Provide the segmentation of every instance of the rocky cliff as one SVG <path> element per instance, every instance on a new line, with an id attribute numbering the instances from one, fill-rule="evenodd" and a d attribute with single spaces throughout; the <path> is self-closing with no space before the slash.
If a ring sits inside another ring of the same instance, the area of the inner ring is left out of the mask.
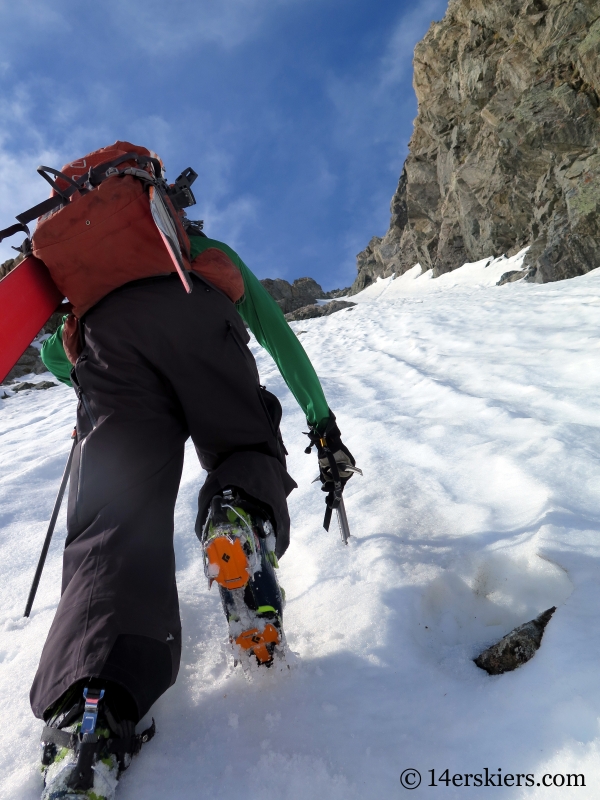
<path id="1" fill-rule="evenodd" d="M 279 278 L 273 279 L 262 279 L 261 283 L 269 293 L 276 301 L 284 313 L 288 313 L 304 306 L 315 303 L 317 299 L 322 299 L 325 295 L 320 285 L 310 277 L 296 279 L 291 285 L 288 281 Z"/>
<path id="2" fill-rule="evenodd" d="M 283 279 L 261 279 L 261 283 L 278 304 L 284 313 L 287 314 L 301 308 L 315 304 L 318 299 L 329 299 L 343 296 L 350 291 L 350 287 L 325 292 L 315 280 L 309 277 L 304 277 L 295 280 L 292 284 Z"/>
<path id="3" fill-rule="evenodd" d="M 576 276 L 600 266 L 600 2 L 596 0 L 451 0 L 445 18 L 431 27 L 414 52 L 414 85 L 419 106 L 406 162 L 391 206 L 391 224 L 384 238 L 374 237 L 358 258 L 358 276 L 351 290 L 358 292 L 378 277 L 403 272 L 418 262 L 436 276 L 452 270 L 466 262 L 513 252 L 531 244 L 525 264 L 528 281 L 545 282 Z"/>

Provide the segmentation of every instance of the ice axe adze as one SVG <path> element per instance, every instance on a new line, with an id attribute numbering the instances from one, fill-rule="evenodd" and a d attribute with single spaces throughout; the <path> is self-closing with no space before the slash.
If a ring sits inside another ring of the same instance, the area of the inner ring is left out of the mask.
<path id="1" fill-rule="evenodd" d="M 77 442 L 76 433 L 74 429 L 72 436 L 73 443 L 70 451 L 52 513 L 45 539 L 32 584 L 24 613 L 24 617 L 29 617 L 30 613 L 37 591 L 52 537 L 64 495 L 70 472 L 75 447 Z"/>

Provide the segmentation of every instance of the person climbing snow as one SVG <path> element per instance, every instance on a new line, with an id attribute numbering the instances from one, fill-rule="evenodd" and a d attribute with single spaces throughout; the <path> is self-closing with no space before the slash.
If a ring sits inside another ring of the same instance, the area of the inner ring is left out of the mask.
<path id="1" fill-rule="evenodd" d="M 171 186 L 164 181 L 162 161 L 151 151 L 127 142 L 116 142 L 56 171 L 43 167 L 61 204 L 41 217 L 32 239 L 33 253 L 45 262 L 56 284 L 72 305 L 72 311 L 41 351 L 44 363 L 60 381 L 73 386 L 78 397 L 76 439 L 71 469 L 61 597 L 31 689 L 32 712 L 44 721 L 42 766 L 45 774 L 44 800 L 112 800 L 118 776 L 155 730 L 135 733 L 135 726 L 177 678 L 182 643 L 173 551 L 174 510 L 183 464 L 185 442 L 190 436 L 207 477 L 199 493 L 196 532 L 200 540 L 206 576 L 219 587 L 235 657 L 247 669 L 264 669 L 285 656 L 282 595 L 275 571 L 289 544 L 290 524 L 286 498 L 296 485 L 286 470 L 286 452 L 279 428 L 282 412 L 278 399 L 261 385 L 245 325 L 275 360 L 284 379 L 308 419 L 310 444 L 317 447 L 322 485 L 331 500 L 356 470 L 308 357 L 273 299 L 232 248 L 203 234 L 202 224 L 189 221 L 182 210 L 195 202 L 190 186 L 196 174 L 189 169 Z"/>

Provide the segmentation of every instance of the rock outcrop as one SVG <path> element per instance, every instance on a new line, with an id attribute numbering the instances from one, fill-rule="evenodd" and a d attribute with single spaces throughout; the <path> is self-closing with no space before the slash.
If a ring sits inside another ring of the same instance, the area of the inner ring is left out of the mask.
<path id="1" fill-rule="evenodd" d="M 443 21 L 433 24 L 414 52 L 414 84 L 419 107 L 405 165 L 391 205 L 391 227 L 383 238 L 375 237 L 357 258 L 358 274 L 351 293 L 362 290 L 377 277 L 403 273 L 417 262 L 436 277 L 469 261 L 515 252 L 530 244 L 525 264 L 528 280 L 546 282 L 580 275 L 600 265 L 600 5 L 597 0 L 451 0 Z"/>
<path id="2" fill-rule="evenodd" d="M 41 374 L 48 371 L 41 359 L 39 349 L 33 346 L 29 346 L 25 351 L 18 361 L 8 374 L 2 384 L 9 384 L 22 377 L 29 374 Z"/>
<path id="3" fill-rule="evenodd" d="M 356 306 L 356 303 L 343 300 L 332 300 L 331 302 L 319 305 L 307 305 L 285 315 L 287 321 L 296 321 L 310 319 L 330 315 L 344 309 Z"/>
<path id="4" fill-rule="evenodd" d="M 317 299 L 325 299 L 327 295 L 319 284 L 311 278 L 307 277 L 296 279 L 292 284 L 282 279 L 265 279 L 261 280 L 262 284 L 272 297 L 274 298 L 285 314 L 289 313 L 297 309 L 305 306 L 314 304 Z"/>
<path id="5" fill-rule="evenodd" d="M 0 265 L 0 280 L 6 276 L 10 272 L 19 264 L 22 259 L 22 256 L 17 256 L 16 258 L 7 260 Z"/>

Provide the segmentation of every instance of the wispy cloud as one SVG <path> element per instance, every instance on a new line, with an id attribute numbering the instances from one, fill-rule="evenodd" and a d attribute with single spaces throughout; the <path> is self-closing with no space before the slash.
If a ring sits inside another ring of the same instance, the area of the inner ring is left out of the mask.
<path id="1" fill-rule="evenodd" d="M 259 216 L 260 203 L 256 197 L 248 196 L 243 196 L 226 203 L 217 203 L 204 199 L 196 206 L 188 210 L 189 217 L 203 219 L 209 236 L 225 242 L 234 249 L 238 248 L 244 233 L 249 225 L 255 224 Z"/>
<path id="2" fill-rule="evenodd" d="M 412 62 L 415 45 L 422 39 L 432 21 L 443 17 L 447 6 L 447 0 L 425 0 L 410 11 L 400 14 L 383 49 L 383 54 L 357 76 L 341 75 L 332 72 L 328 79 L 328 94 L 337 111 L 340 146 L 356 147 L 355 136 L 368 142 L 385 140 L 398 141 L 397 131 L 391 126 L 399 108 L 413 103 L 413 93 L 404 91 L 412 78 Z M 401 90 L 397 95 L 394 90 Z"/>
<path id="3" fill-rule="evenodd" d="M 402 15 L 398 21 L 389 40 L 384 54 L 380 62 L 377 88 L 378 92 L 386 92 L 395 85 L 412 76 L 412 60 L 415 46 L 423 37 L 431 22 L 440 20 L 444 16 L 449 0 L 421 0 L 414 9 Z"/>
<path id="4" fill-rule="evenodd" d="M 19 0 L 19 2 L 10 2 L 3 0 L 0 4 L 0 25 L 5 33 L 10 30 L 21 31 L 21 42 L 34 31 L 45 31 L 48 36 L 57 37 L 60 43 L 60 37 L 67 36 L 73 31 L 68 18 L 69 5 L 75 5 L 69 0 L 56 0 L 56 2 L 49 3 L 42 0 Z M 15 44 L 19 44 L 18 40 Z"/>
<path id="5" fill-rule="evenodd" d="M 226 48 L 231 48 L 254 36 L 268 14 L 278 7 L 293 2 L 293 0 L 199 0 L 183 0 L 167 3 L 162 0 L 145 0 L 142 4 L 136 0 L 111 0 L 106 3 L 118 26 L 126 26 L 138 46 L 148 50 L 171 50 L 174 58 L 178 57 L 177 49 L 207 42 L 214 42 Z"/>
<path id="6" fill-rule="evenodd" d="M 195 44 L 213 42 L 227 49 L 234 47 L 255 36 L 274 11 L 307 0 L 171 0 L 105 0 L 85 11 L 99 14 L 103 25 L 109 23 L 117 38 L 133 46 L 155 53 L 171 50 L 174 60 L 181 56 L 180 50 Z M 56 46 L 68 46 L 85 48 L 85 39 L 79 40 L 79 23 L 83 11 L 80 0 L 19 0 L 18 4 L 4 1 L 0 5 L 0 25 L 6 30 L 26 32 L 28 36 L 41 32 L 56 39 Z M 84 36 L 94 36 L 94 30 L 86 30 Z"/>
<path id="7" fill-rule="evenodd" d="M 249 193 L 236 194 L 235 177 L 235 152 L 227 143 L 227 131 L 216 129 L 210 115 L 193 120 L 195 134 L 204 143 L 196 158 L 190 156 L 185 129 L 157 113 L 124 119 L 115 114 L 116 106 L 114 94 L 99 87 L 94 93 L 94 104 L 113 110 L 113 116 L 103 124 L 81 122 L 89 116 L 86 98 L 79 101 L 69 100 L 58 86 L 49 84 L 47 88 L 56 101 L 52 119 L 40 120 L 38 106 L 28 86 L 19 85 L 0 102 L 0 229 L 13 225 L 16 215 L 44 199 L 48 194 L 48 186 L 36 172 L 37 165 L 44 164 L 58 168 L 74 158 L 122 138 L 150 147 L 160 154 L 165 161 L 168 179 L 173 179 L 184 167 L 191 166 L 200 174 L 194 189 L 200 203 L 190 211 L 191 218 L 204 218 L 211 235 L 220 237 L 235 247 L 244 229 L 255 223 L 259 201 Z M 0 244 L 0 263 L 16 255 L 10 246 L 19 244 L 24 236 L 17 234 Z"/>
<path id="8" fill-rule="evenodd" d="M 62 164 L 61 155 L 57 150 L 45 146 L 42 137 L 32 130 L 29 141 L 23 148 L 15 148 L 12 139 L 14 135 L 15 120 L 22 121 L 29 118 L 27 107 L 14 98 L 8 102 L 0 102 L 0 119 L 4 121 L 0 126 L 0 229 L 7 227 L 15 222 L 15 216 L 45 198 L 48 194 L 47 187 L 35 171 L 39 164 Z M 10 245 L 20 245 L 23 236 L 18 234 L 0 243 L 0 262 L 16 256 Z"/>
<path id="9" fill-rule="evenodd" d="M 363 249 L 372 235 L 386 232 L 389 203 L 400 173 L 416 107 L 411 85 L 413 48 L 432 20 L 443 17 L 447 0 L 382 0 L 374 6 L 366 0 L 104 0 L 100 3 L 83 3 L 79 0 L 23 0 L 10 4 L 0 0 L 0 145 L 0 226 L 8 225 L 17 213 L 45 197 L 46 187 L 34 171 L 40 161 L 55 166 L 121 138 L 151 147 L 164 158 L 170 179 L 189 164 L 200 173 L 194 189 L 199 203 L 190 216 L 205 218 L 207 232 L 232 244 L 259 274 L 278 274 L 291 279 L 309 273 L 329 285 L 352 280 L 356 252 Z M 0 259 L 12 255 L 7 243 L 0 246 Z"/>
<path id="10" fill-rule="evenodd" d="M 84 117 L 81 104 L 60 96 L 58 89 L 53 86 L 57 100 L 54 135 L 50 137 L 38 118 L 38 107 L 26 85 L 17 85 L 11 94 L 0 100 L 0 230 L 13 224 L 15 216 L 48 196 L 48 187 L 35 170 L 41 164 L 59 168 L 78 154 L 91 150 L 90 143 L 103 134 L 94 126 L 87 126 L 73 122 Z M 19 245 L 23 236 L 17 235 L 0 243 L 0 260 L 3 261 L 16 255 L 10 245 Z"/>
<path id="11" fill-rule="evenodd" d="M 345 177 L 346 192 L 345 201 L 349 216 L 359 209 L 364 224 L 349 231 L 343 242 L 338 274 L 351 274 L 354 270 L 355 254 L 365 248 L 372 234 L 384 235 L 389 219 L 389 203 L 396 186 L 403 162 L 407 154 L 407 146 L 416 109 L 416 101 L 412 88 L 412 62 L 415 45 L 422 39 L 432 21 L 441 19 L 446 11 L 447 0 L 425 0 L 412 8 L 399 14 L 382 48 L 382 53 L 357 74 L 330 72 L 327 81 L 328 96 L 335 110 L 332 131 L 336 146 L 350 158 Z M 371 186 L 371 192 L 365 196 L 364 185 Z M 364 229 L 370 228 L 371 234 L 365 238 Z M 369 174 L 378 176 L 378 180 L 368 179 Z"/>

